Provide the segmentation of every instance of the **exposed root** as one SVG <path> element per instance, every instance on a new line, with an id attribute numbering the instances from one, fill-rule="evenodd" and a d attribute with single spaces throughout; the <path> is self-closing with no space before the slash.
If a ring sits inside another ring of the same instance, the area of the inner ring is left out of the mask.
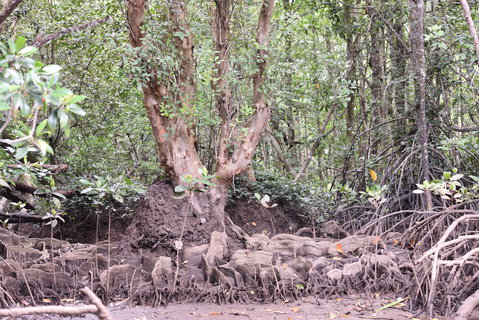
<path id="1" fill-rule="evenodd" d="M 18 317 L 28 315 L 48 314 L 67 315 L 81 315 L 87 313 L 95 314 L 101 320 L 113 320 L 105 306 L 104 306 L 100 300 L 89 288 L 86 287 L 79 290 L 91 301 L 92 305 L 68 307 L 64 306 L 43 306 L 20 308 L 4 309 L 0 309 L 0 316 L 5 317 L 17 318 Z"/>

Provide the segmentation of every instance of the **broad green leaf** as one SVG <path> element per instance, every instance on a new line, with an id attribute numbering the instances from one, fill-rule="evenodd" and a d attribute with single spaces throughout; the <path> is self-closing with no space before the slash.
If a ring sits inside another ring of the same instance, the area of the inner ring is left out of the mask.
<path id="1" fill-rule="evenodd" d="M 57 198 L 52 198 L 52 201 L 59 210 L 61 207 L 61 203 L 59 199 Z"/>
<path id="2" fill-rule="evenodd" d="M 48 65 L 44 67 L 43 66 L 42 72 L 48 75 L 58 73 L 62 68 L 60 66 L 56 65 Z"/>
<path id="3" fill-rule="evenodd" d="M 184 192 L 175 192 L 174 191 L 173 198 L 177 199 L 181 199 L 185 197 L 186 197 L 187 194 Z"/>
<path id="4" fill-rule="evenodd" d="M 48 127 L 52 130 L 56 128 L 58 121 L 57 117 L 55 112 L 53 111 L 52 113 L 51 111 L 48 117 Z"/>
<path id="5" fill-rule="evenodd" d="M 26 42 L 26 38 L 21 36 L 17 38 L 15 44 L 16 48 L 16 52 L 17 52 L 21 53 L 19 51 L 25 47 Z"/>
<path id="6" fill-rule="evenodd" d="M 456 174 L 449 179 L 452 181 L 456 181 L 461 179 L 465 176 L 462 174 Z"/>
<path id="7" fill-rule="evenodd" d="M 45 156 L 47 152 L 52 153 L 53 153 L 53 151 L 47 142 L 43 140 L 39 139 L 37 140 L 36 141 L 36 145 L 43 156 Z"/>
<path id="8" fill-rule="evenodd" d="M 68 102 L 66 103 L 70 104 L 74 104 L 80 102 L 86 98 L 86 96 L 80 95 L 74 95 L 66 101 Z"/>
<path id="9" fill-rule="evenodd" d="M 177 193 L 179 193 L 184 192 L 189 190 L 189 188 L 183 185 L 178 185 L 174 188 L 174 192 Z"/>
<path id="10" fill-rule="evenodd" d="M 83 189 L 81 192 L 81 194 L 87 194 L 89 193 L 94 189 L 90 187 L 89 188 Z"/>
<path id="11" fill-rule="evenodd" d="M 54 192 L 51 194 L 59 198 L 66 200 L 67 199 L 63 194 L 56 192 Z"/>
<path id="12" fill-rule="evenodd" d="M 86 114 L 86 112 L 81 108 L 77 105 L 76 104 L 72 104 L 68 107 L 69 111 L 70 111 L 80 116 L 85 116 Z"/>
<path id="13" fill-rule="evenodd" d="M 68 124 L 68 120 L 69 120 L 68 116 L 65 112 L 65 111 L 61 109 L 59 110 L 58 111 L 58 115 L 61 129 L 62 128 L 63 128 Z"/>
<path id="14" fill-rule="evenodd" d="M 112 194 L 113 199 L 120 203 L 123 203 L 124 201 L 123 197 L 121 195 L 117 194 L 113 193 L 115 194 Z"/>
<path id="15" fill-rule="evenodd" d="M 28 154 L 29 148 L 27 145 L 26 147 L 24 147 L 17 149 L 15 155 L 15 159 L 20 160 L 22 159 Z"/>
<path id="16" fill-rule="evenodd" d="M 7 43 L 9 47 L 10 53 L 14 54 L 15 52 L 16 54 L 16 45 L 14 41 L 12 40 L 14 39 L 9 39 L 8 38 Z"/>
<path id="17" fill-rule="evenodd" d="M 72 94 L 71 90 L 70 90 L 66 88 L 61 88 L 54 90 L 52 93 L 52 95 L 58 98 L 62 98 L 70 94 Z"/>
<path id="18" fill-rule="evenodd" d="M 39 50 L 35 47 L 31 46 L 26 46 L 28 47 L 25 47 L 19 51 L 19 54 L 23 56 L 28 56 L 36 53 Z M 36 62 L 34 64 L 35 67 L 37 67 Z M 43 67 L 43 64 L 42 65 Z"/>
<path id="19" fill-rule="evenodd" d="M 48 120 L 46 119 L 42 121 L 38 124 L 38 125 L 35 132 L 36 136 L 38 137 L 42 135 L 45 128 L 47 124 Z"/>

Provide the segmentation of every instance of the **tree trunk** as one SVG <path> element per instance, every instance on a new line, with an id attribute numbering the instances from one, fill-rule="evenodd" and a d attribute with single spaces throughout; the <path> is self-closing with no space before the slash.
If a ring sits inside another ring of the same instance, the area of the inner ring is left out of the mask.
<path id="1" fill-rule="evenodd" d="M 259 71 L 253 77 L 253 100 L 256 110 L 241 131 L 231 124 L 236 122 L 237 118 L 233 104 L 232 91 L 228 82 L 230 43 L 230 24 L 231 4 L 229 0 L 219 1 L 212 1 L 212 34 L 217 57 L 215 81 L 211 84 L 215 92 L 217 109 L 221 119 L 219 144 L 215 175 L 209 178 L 214 185 L 206 188 L 201 181 L 205 179 L 201 171 L 204 166 L 195 147 L 196 141 L 194 126 L 186 114 L 193 111 L 196 92 L 193 36 L 187 21 L 187 12 L 183 1 L 169 1 L 167 18 L 171 26 L 171 34 L 175 34 L 174 43 L 176 48 L 179 68 L 173 78 L 164 79 L 145 59 L 141 61 L 149 73 L 149 78 L 143 84 L 144 103 L 156 142 L 160 164 L 174 186 L 182 185 L 188 188 L 187 206 L 182 208 L 178 213 L 185 211 L 183 219 L 195 219 L 211 231 L 225 231 L 224 209 L 230 184 L 234 176 L 246 170 L 250 163 L 270 115 L 270 109 L 265 100 L 262 88 L 266 66 L 266 49 L 269 43 L 268 32 L 275 0 L 264 0 L 259 17 L 257 39 L 258 45 L 257 62 Z M 131 47 L 142 49 L 144 35 L 142 30 L 147 2 L 146 0 L 126 0 Z M 161 225 L 151 226 L 151 219 L 161 224 L 168 223 L 162 218 L 152 218 L 147 211 L 151 201 L 145 198 L 143 208 L 146 213 L 137 219 L 138 232 L 142 235 L 153 235 L 159 232 L 157 238 L 162 238 Z M 179 229 L 177 234 L 181 238 L 185 231 L 184 222 L 179 221 L 170 227 Z M 161 111 L 166 107 L 176 111 L 173 115 L 167 116 Z M 194 192 L 194 189 L 202 189 L 206 192 Z M 169 193 L 162 190 L 162 197 Z"/>
<path id="2" fill-rule="evenodd" d="M 415 104 L 417 111 L 417 127 L 419 136 L 418 141 L 420 152 L 420 165 L 421 173 L 419 178 L 419 182 L 430 179 L 429 151 L 428 150 L 428 125 L 426 111 L 426 68 L 424 42 L 424 0 L 409 0 L 410 37 L 411 47 L 411 57 L 413 72 L 415 79 Z M 425 192 L 423 207 L 426 209 L 432 209 L 432 197 L 430 192 Z"/>

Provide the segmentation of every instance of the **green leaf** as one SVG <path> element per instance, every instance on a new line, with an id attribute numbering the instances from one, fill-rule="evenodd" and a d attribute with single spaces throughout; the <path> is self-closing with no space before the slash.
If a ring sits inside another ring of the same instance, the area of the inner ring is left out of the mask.
<path id="1" fill-rule="evenodd" d="M 69 99 L 68 99 L 67 103 L 70 104 L 74 104 L 80 102 L 86 98 L 86 96 L 82 95 L 74 95 Z"/>
<path id="2" fill-rule="evenodd" d="M 85 179 L 80 179 L 79 182 L 86 185 L 91 185 L 91 182 L 89 180 Z"/>
<path id="3" fill-rule="evenodd" d="M 53 154 L 53 150 L 52 149 L 46 141 L 39 139 L 36 142 L 36 146 L 37 146 L 43 157 L 44 156 L 45 156 L 47 152 L 51 154 Z"/>
<path id="4" fill-rule="evenodd" d="M 62 194 L 57 192 L 54 192 L 51 194 L 59 198 L 66 200 L 67 198 L 66 199 L 65 195 Z"/>
<path id="5" fill-rule="evenodd" d="M 52 198 L 52 201 L 59 210 L 61 207 L 61 203 L 59 199 L 57 198 Z"/>
<path id="6" fill-rule="evenodd" d="M 69 120 L 68 116 L 65 112 L 65 111 L 61 109 L 59 110 L 58 111 L 58 115 L 60 123 L 60 127 L 63 128 L 68 124 L 68 120 Z"/>
<path id="7" fill-rule="evenodd" d="M 71 90 L 70 90 L 66 88 L 61 88 L 54 90 L 52 93 L 52 95 L 58 98 L 62 98 L 70 94 L 72 94 Z"/>
<path id="8" fill-rule="evenodd" d="M 85 116 L 86 114 L 86 112 L 81 108 L 77 105 L 75 104 L 71 104 L 68 109 L 72 112 L 80 116 Z"/>
<path id="9" fill-rule="evenodd" d="M 45 128 L 47 124 L 48 120 L 46 119 L 42 121 L 38 124 L 38 125 L 35 132 L 36 136 L 39 137 L 42 135 Z"/>
<path id="10" fill-rule="evenodd" d="M 462 174 L 456 174 L 449 179 L 452 181 L 456 181 L 461 179 L 465 176 Z"/>
<path id="11" fill-rule="evenodd" d="M 25 47 L 26 42 L 26 38 L 21 36 L 17 38 L 15 44 L 16 48 L 16 52 L 17 52 L 21 53 L 19 51 Z"/>
<path id="12" fill-rule="evenodd" d="M 10 106 L 6 103 L 2 101 L 0 101 L 0 112 L 3 111 L 9 110 L 10 108 Z"/>
<path id="13" fill-rule="evenodd" d="M 80 193 L 83 194 L 87 194 L 89 193 L 94 189 L 90 187 L 88 188 L 87 188 L 81 191 Z"/>
<path id="14" fill-rule="evenodd" d="M 7 43 L 9 47 L 10 53 L 14 54 L 15 52 L 16 54 L 16 45 L 14 41 L 12 40 L 14 39 L 9 39 L 8 38 Z"/>
<path id="15" fill-rule="evenodd" d="M 31 46 L 27 46 L 19 51 L 19 54 L 23 56 L 28 56 L 36 53 L 39 50 L 35 47 Z M 35 62 L 34 66 L 37 67 L 36 62 Z M 42 65 L 43 67 L 43 64 Z"/>
<path id="16" fill-rule="evenodd" d="M 42 72 L 48 75 L 58 73 L 62 68 L 60 66 L 56 65 L 48 65 L 44 67 L 43 66 Z"/>
<path id="17" fill-rule="evenodd" d="M 48 119 L 48 127 L 52 130 L 56 128 L 58 121 L 57 117 L 54 110 L 49 114 Z"/>
<path id="18" fill-rule="evenodd" d="M 175 199 L 181 199 L 185 197 L 186 197 L 187 194 L 184 192 L 174 192 L 173 197 Z"/>
<path id="19" fill-rule="evenodd" d="M 17 149 L 15 155 L 15 159 L 20 160 L 22 159 L 28 154 L 29 148 L 27 145 L 26 147 L 24 147 Z"/>
<path id="20" fill-rule="evenodd" d="M 479 177 L 471 175 L 469 177 L 475 181 L 475 182 L 479 183 Z"/>
<path id="21" fill-rule="evenodd" d="M 112 194 L 113 199 L 120 203 L 124 203 L 124 200 L 122 196 L 118 194 Z"/>
<path id="22" fill-rule="evenodd" d="M 189 188 L 183 185 L 178 185 L 174 188 L 174 192 L 177 193 L 181 193 L 189 190 Z"/>

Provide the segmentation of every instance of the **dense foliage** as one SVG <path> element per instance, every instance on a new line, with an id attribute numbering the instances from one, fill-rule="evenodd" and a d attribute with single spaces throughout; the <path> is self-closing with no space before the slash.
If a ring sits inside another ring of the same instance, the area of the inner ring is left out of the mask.
<path id="1" fill-rule="evenodd" d="M 423 185 L 417 141 L 415 94 L 415 76 L 411 69 L 408 17 L 409 8 L 404 1 L 297 1 L 285 0 L 278 3 L 274 12 L 270 36 L 269 67 L 264 92 L 273 109 L 272 117 L 255 156 L 254 169 L 283 177 L 276 182 L 283 187 L 297 181 L 299 188 L 326 195 L 335 190 L 350 190 L 355 199 L 374 190 L 399 196 L 417 189 L 417 184 Z M 2 141 L 25 138 L 14 145 L 2 144 L 4 163 L 21 163 L 29 151 L 40 151 L 37 155 L 27 156 L 26 161 L 70 165 L 67 177 L 60 179 L 65 186 L 78 184 L 79 178 L 109 177 L 122 180 L 124 176 L 146 187 L 164 174 L 158 165 L 149 123 L 144 111 L 140 80 L 147 75 L 132 57 L 137 53 L 129 44 L 123 15 L 125 7 L 116 1 L 99 1 L 24 2 L 2 23 L 0 40 L 4 43 L 0 108 L 5 122 L 12 100 L 21 113 L 2 135 Z M 472 40 L 459 4 L 428 1 L 426 8 L 424 35 L 426 66 L 426 98 L 430 180 L 441 179 L 442 173 L 457 168 L 458 172 L 466 175 L 476 173 L 478 168 L 478 137 L 475 124 L 477 85 L 477 61 Z M 211 41 L 210 4 L 190 0 L 188 10 L 193 13 L 190 23 L 194 37 L 197 92 L 194 110 L 188 117 L 197 132 L 197 149 L 209 171 L 213 173 L 219 118 L 213 103 L 215 94 L 213 89 L 215 52 Z M 230 80 L 241 121 L 252 114 L 250 78 L 256 71 L 254 31 L 259 1 L 239 1 L 232 14 L 232 47 Z M 140 52 L 154 56 L 153 62 L 168 76 L 179 64 L 171 43 L 162 41 L 170 28 L 160 22 L 165 3 L 159 0 L 148 7 L 149 20 L 144 27 L 147 32 L 146 42 L 153 48 L 162 47 L 160 51 Z M 107 14 L 112 18 L 96 26 L 66 32 L 37 48 L 25 47 L 25 37 L 31 41 L 86 22 L 104 18 Z M 44 115 L 32 122 L 36 105 L 43 105 L 29 86 L 43 87 L 47 81 L 51 91 L 44 93 L 50 109 L 41 110 Z M 4 168 L 2 181 L 13 180 L 21 174 Z M 58 69 L 55 64 L 61 65 L 62 81 L 71 91 L 56 86 Z M 265 185 L 260 193 L 282 194 L 281 187 L 273 190 Z M 86 115 L 80 119 L 74 115 L 84 114 L 75 104 L 86 96 L 81 105 Z M 20 87 L 22 80 L 33 93 L 25 95 Z M 39 63 L 25 56 L 37 51 Z M 463 180 L 464 185 L 470 185 L 474 180 Z M 285 195 L 285 200 L 299 200 Z"/>

